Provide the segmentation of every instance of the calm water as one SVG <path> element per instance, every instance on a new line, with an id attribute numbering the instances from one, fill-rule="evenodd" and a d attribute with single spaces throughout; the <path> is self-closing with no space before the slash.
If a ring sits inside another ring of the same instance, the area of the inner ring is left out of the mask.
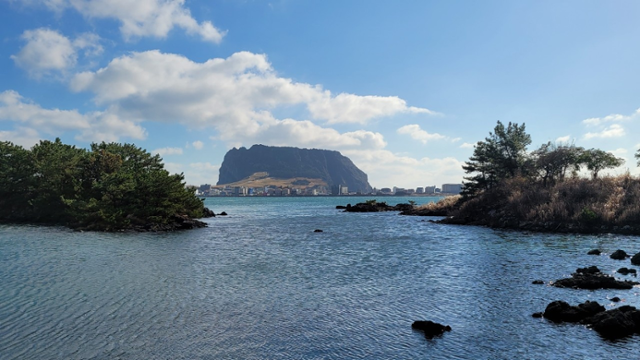
<path id="1" fill-rule="evenodd" d="M 361 198 L 210 198 L 206 204 L 217 212 L 226 211 L 230 216 L 208 219 L 209 228 L 169 234 L 121 234 L 79 233 L 60 228 L 0 225 L 0 359 L 465 359 L 570 358 L 615 359 L 640 357 L 640 335 L 618 342 L 605 341 L 594 332 L 579 325 L 555 325 L 530 316 L 558 298 L 574 304 L 589 299 L 614 307 L 608 299 L 617 295 L 630 305 L 640 306 L 640 289 L 597 291 L 570 290 L 530 284 L 535 278 L 548 281 L 569 275 L 578 266 L 596 265 L 608 273 L 631 263 L 586 255 L 587 250 L 598 247 L 607 254 L 619 248 L 634 253 L 640 250 L 639 237 L 555 235 L 494 231 L 489 229 L 432 224 L 419 217 L 399 216 L 395 213 L 349 214 L 335 210 L 335 205 L 365 200 Z M 431 341 L 411 329 L 412 321 L 425 318 L 451 325 L 453 331 Z M 409 200 L 388 198 L 389 204 Z M 420 203 L 431 199 L 412 198 Z"/>

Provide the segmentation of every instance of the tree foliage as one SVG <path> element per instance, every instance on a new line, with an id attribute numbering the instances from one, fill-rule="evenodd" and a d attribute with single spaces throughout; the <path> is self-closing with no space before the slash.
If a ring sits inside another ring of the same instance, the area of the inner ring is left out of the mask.
<path id="1" fill-rule="evenodd" d="M 624 163 L 624 159 L 615 157 L 613 154 L 599 149 L 590 149 L 584 151 L 581 157 L 581 161 L 587 168 L 591 173 L 593 178 L 596 179 L 599 172 L 605 169 L 618 167 Z"/>
<path id="2" fill-rule="evenodd" d="M 186 189 L 183 174 L 171 174 L 165 170 L 161 158 L 131 144 L 108 143 L 92 144 L 89 151 L 64 144 L 58 138 L 54 141 L 42 141 L 29 151 L 9 142 L 0 142 L 0 221 L 61 224 L 77 228 L 112 231 L 143 226 L 148 227 L 167 224 L 176 216 L 203 217 L 203 202 L 195 196 L 193 189 Z"/>
<path id="3" fill-rule="evenodd" d="M 493 187 L 501 180 L 529 173 L 530 162 L 527 152 L 527 147 L 531 142 L 530 135 L 526 133 L 524 124 L 520 125 L 510 122 L 506 127 L 499 121 L 494 129 L 485 140 L 477 143 L 472 156 L 463 167 L 464 171 L 469 175 L 465 180 L 463 194 L 469 196 Z"/>
<path id="4" fill-rule="evenodd" d="M 555 144 L 557 143 L 547 142 L 531 154 L 537 171 L 542 180 L 544 187 L 548 184 L 553 184 L 558 180 L 563 180 L 570 169 L 574 173 L 580 170 L 584 149 L 573 145 Z"/>

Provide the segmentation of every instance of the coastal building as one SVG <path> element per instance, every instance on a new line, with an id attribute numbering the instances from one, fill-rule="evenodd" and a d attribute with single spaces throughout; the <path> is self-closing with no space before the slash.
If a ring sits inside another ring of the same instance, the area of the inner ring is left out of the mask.
<path id="1" fill-rule="evenodd" d="M 423 194 L 424 192 L 424 188 L 422 187 L 417 187 L 416 190 L 416 194 Z"/>
<path id="2" fill-rule="evenodd" d="M 453 194 L 457 194 L 461 193 L 462 189 L 462 184 L 443 184 L 442 187 L 442 192 L 444 193 Z"/>
<path id="3" fill-rule="evenodd" d="M 426 186 L 424 192 L 426 194 L 434 194 L 436 191 L 436 186 Z"/>

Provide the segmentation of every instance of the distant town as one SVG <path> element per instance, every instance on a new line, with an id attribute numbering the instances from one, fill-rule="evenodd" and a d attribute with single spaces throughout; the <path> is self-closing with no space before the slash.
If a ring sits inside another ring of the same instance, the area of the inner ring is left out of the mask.
<path id="1" fill-rule="evenodd" d="M 302 187 L 281 187 L 275 186 L 255 187 L 233 186 L 216 186 L 208 184 L 203 184 L 198 187 L 194 187 L 198 196 L 211 197 L 217 197 L 272 196 L 363 196 L 367 195 L 384 196 L 442 196 L 459 194 L 462 190 L 462 184 L 444 184 L 440 187 L 432 186 L 418 187 L 414 189 L 407 189 L 398 187 L 388 188 L 373 188 L 370 192 L 356 191 L 350 191 L 347 186 L 339 185 L 330 187 L 324 186 Z"/>

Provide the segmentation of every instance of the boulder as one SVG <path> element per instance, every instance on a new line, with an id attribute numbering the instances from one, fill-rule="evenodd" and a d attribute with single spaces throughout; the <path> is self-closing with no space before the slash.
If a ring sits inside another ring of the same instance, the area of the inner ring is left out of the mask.
<path id="1" fill-rule="evenodd" d="M 623 275 L 634 274 L 635 274 L 638 272 L 634 269 L 632 269 L 624 267 L 617 270 L 617 273 L 619 273 Z"/>
<path id="2" fill-rule="evenodd" d="M 640 312 L 635 307 L 629 306 L 623 306 L 618 308 L 603 312 L 595 315 L 586 322 L 593 329 L 599 333 L 603 337 L 609 339 L 619 339 L 631 335 L 636 332 L 640 323 Z"/>
<path id="3" fill-rule="evenodd" d="M 601 251 L 597 249 L 593 249 L 591 250 L 586 254 L 591 255 L 600 255 L 601 253 Z"/>
<path id="4" fill-rule="evenodd" d="M 543 284 L 544 284 L 544 281 L 542 280 L 535 280 L 531 283 L 534 284 L 538 284 L 536 285 Z"/>
<path id="5" fill-rule="evenodd" d="M 223 211 L 224 212 L 222 212 L 219 214 L 217 215 L 222 216 L 227 216 L 228 214 L 227 213 Z"/>
<path id="6" fill-rule="evenodd" d="M 640 252 L 636 254 L 631 258 L 631 263 L 632 265 L 636 265 L 640 266 Z"/>
<path id="7" fill-rule="evenodd" d="M 639 284 L 638 282 L 628 281 L 620 281 L 609 275 L 603 274 L 596 266 L 585 268 L 580 268 L 576 270 L 576 273 L 573 273 L 571 278 L 560 279 L 555 281 L 553 284 L 554 287 L 584 289 L 592 290 L 599 289 L 630 289 L 635 285 Z"/>
<path id="8" fill-rule="evenodd" d="M 572 306 L 563 301 L 554 301 L 547 306 L 543 314 L 545 318 L 557 323 L 564 322 L 579 322 L 598 313 L 605 311 L 605 307 L 596 302 L 588 301 L 577 306 Z"/>
<path id="9" fill-rule="evenodd" d="M 216 216 L 214 212 L 208 208 L 206 206 L 203 211 L 203 218 L 207 218 L 214 217 Z"/>
<path id="10" fill-rule="evenodd" d="M 434 337 L 434 336 L 438 336 L 442 335 L 446 331 L 451 331 L 451 327 L 447 325 L 444 325 L 430 321 L 415 321 L 412 325 L 412 329 L 420 331 L 424 333 L 425 338 L 430 339 Z"/>
<path id="11" fill-rule="evenodd" d="M 623 260 L 630 256 L 623 250 L 617 249 L 619 250 L 614 251 L 610 256 L 611 259 L 618 260 Z"/>
<path id="12" fill-rule="evenodd" d="M 613 302 L 619 302 L 622 300 L 618 297 L 614 297 L 610 300 Z"/>
<path id="13" fill-rule="evenodd" d="M 317 233 L 323 232 L 323 230 L 319 229 L 315 229 L 314 232 Z"/>

